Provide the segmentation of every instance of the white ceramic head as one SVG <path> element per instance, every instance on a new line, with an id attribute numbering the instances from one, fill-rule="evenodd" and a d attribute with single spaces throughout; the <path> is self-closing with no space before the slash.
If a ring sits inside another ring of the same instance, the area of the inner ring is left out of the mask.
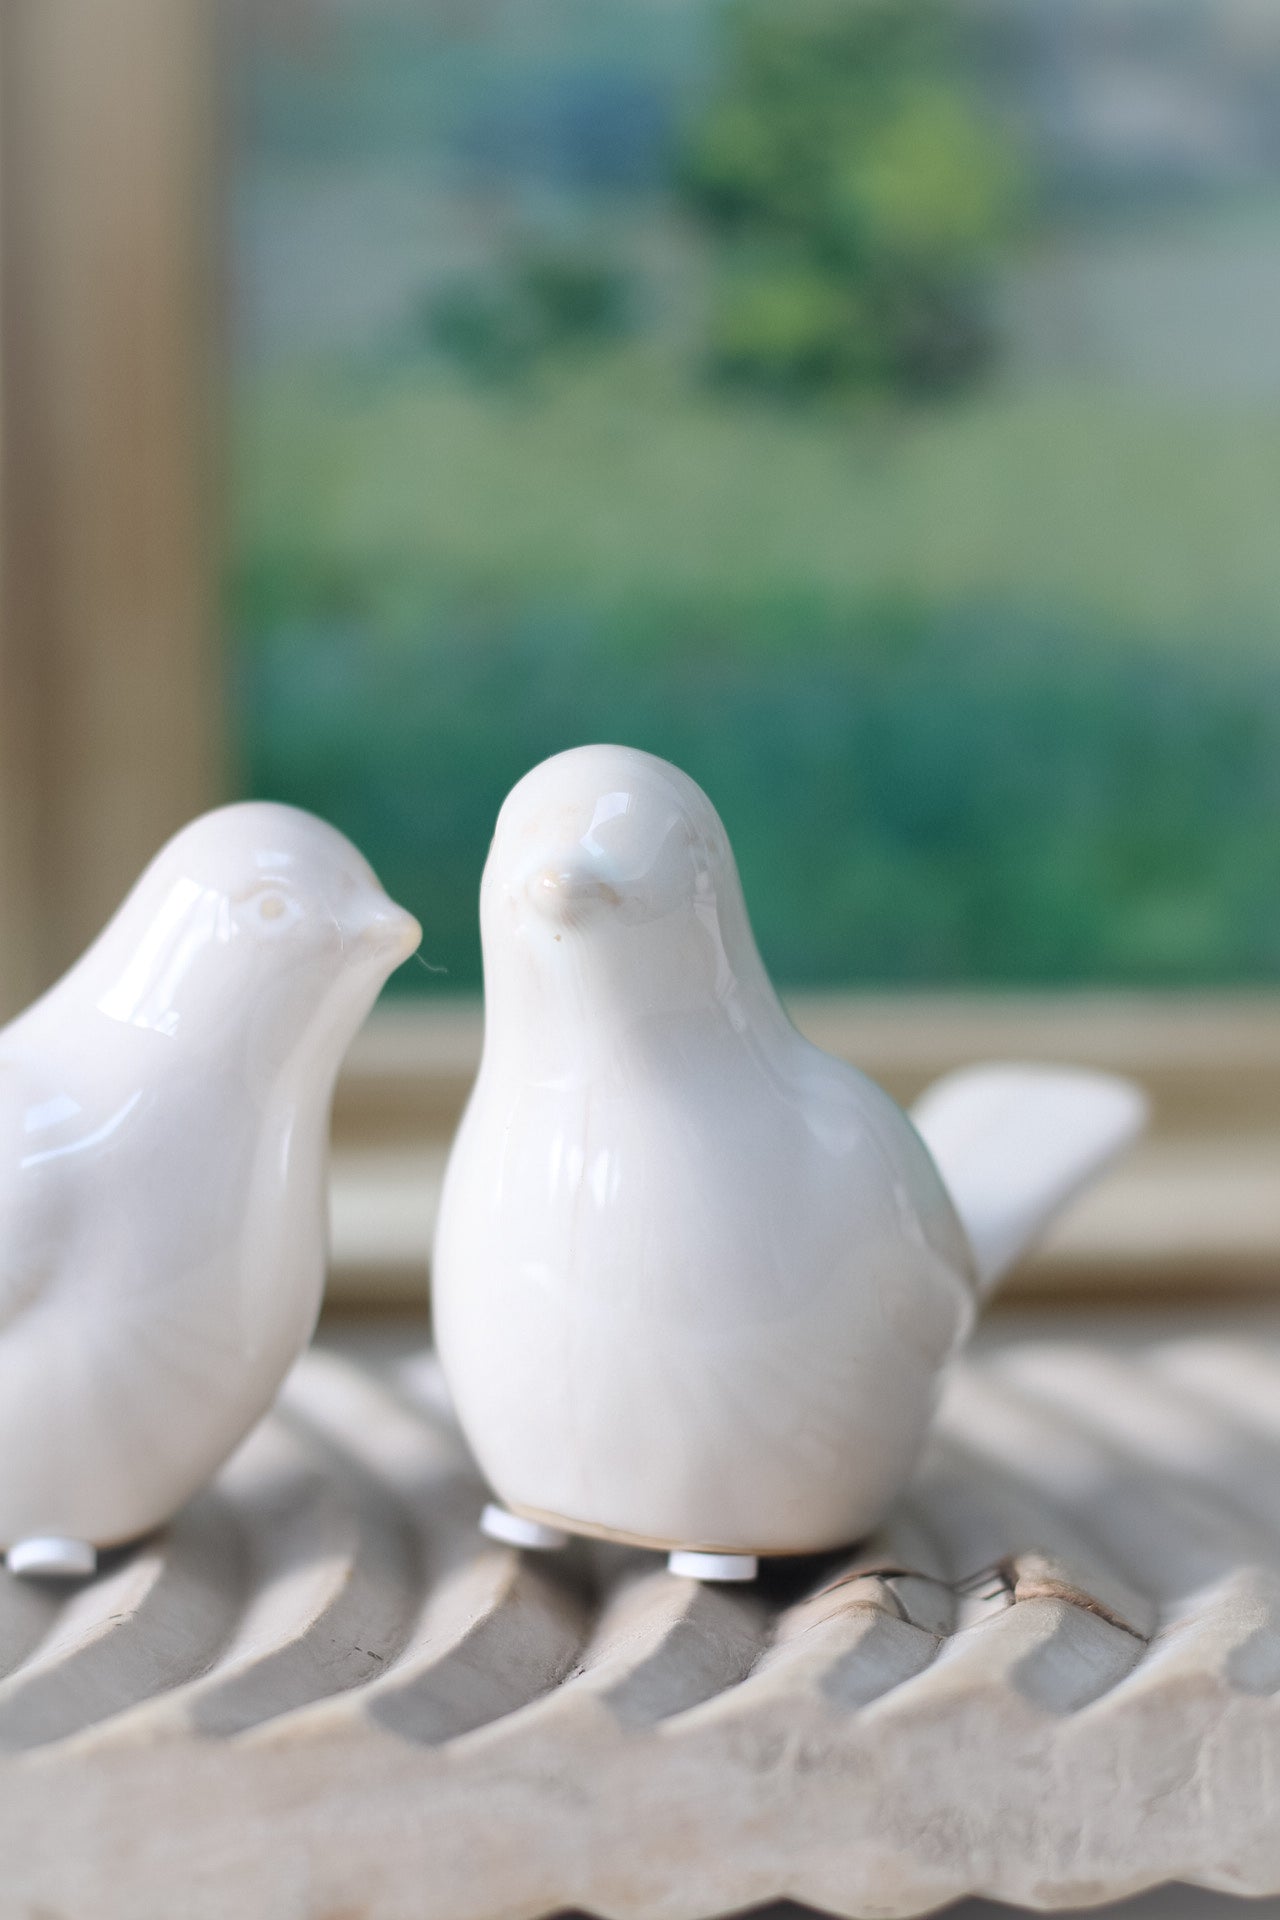
<path id="1" fill-rule="evenodd" d="M 418 923 L 388 898 L 359 852 L 330 825 L 290 807 L 247 802 L 195 820 L 160 851 L 92 947 L 58 984 L 0 1034 L 0 1543 L 24 1571 L 83 1571 L 89 1548 L 133 1537 L 167 1517 L 216 1468 L 265 1409 L 314 1326 L 323 1280 L 326 1233 L 325 1168 L 331 1088 L 345 1050 L 390 972 L 416 948 Z"/>
<path id="2" fill-rule="evenodd" d="M 194 820 L 161 849 L 70 978 L 108 1017 L 197 1046 L 226 1045 L 232 1032 L 255 1049 L 255 1067 L 273 1072 L 301 1054 L 315 1060 L 346 1047 L 390 972 L 413 952 L 422 936 L 417 921 L 388 898 L 367 862 L 341 833 L 314 815 L 282 804 L 251 802 L 224 807 Z"/>
<path id="3" fill-rule="evenodd" d="M 486 972 L 486 1018 L 502 1035 L 495 1045 L 578 1050 L 589 1044 L 597 1022 L 608 1035 L 611 1015 L 702 1009 L 742 1023 L 753 1017 L 774 1024 L 783 1018 L 756 949 L 728 836 L 710 800 L 687 774 L 653 755 L 626 746 L 601 745 L 569 750 L 538 765 L 515 786 L 501 808 L 482 883 L 481 920 Z"/>

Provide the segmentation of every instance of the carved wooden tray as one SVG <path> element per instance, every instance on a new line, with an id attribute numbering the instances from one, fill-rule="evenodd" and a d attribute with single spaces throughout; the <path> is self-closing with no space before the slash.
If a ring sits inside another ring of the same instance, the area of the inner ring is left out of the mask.
<path id="1" fill-rule="evenodd" d="M 973 1891 L 1044 1907 L 1085 1905 L 1174 1878 L 1256 1895 L 1280 1889 L 1280 1317 L 1008 1318 L 993 1324 L 956 1377 L 924 1469 L 884 1535 L 855 1555 L 769 1566 L 758 1589 L 706 1589 L 670 1577 L 658 1560 L 599 1546 L 537 1559 L 482 1542 L 473 1528 L 483 1494 L 452 1427 L 434 1366 L 405 1329 L 371 1325 L 333 1332 L 293 1375 L 277 1413 L 162 1538 L 116 1559 L 96 1583 L 70 1595 L 0 1580 L 0 1916 L 24 1920 L 502 1920 L 582 1907 L 600 1915 L 690 1920 L 787 1896 L 845 1915 L 913 1915 Z"/>

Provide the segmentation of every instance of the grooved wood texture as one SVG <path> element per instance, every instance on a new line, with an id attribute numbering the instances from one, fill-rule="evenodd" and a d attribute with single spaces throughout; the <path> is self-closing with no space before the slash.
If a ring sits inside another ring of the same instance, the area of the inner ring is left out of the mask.
<path id="1" fill-rule="evenodd" d="M 1005 1317 L 957 1372 L 922 1470 L 881 1537 L 843 1555 L 769 1566 L 757 1589 L 707 1589 L 670 1577 L 656 1558 L 583 1543 L 561 1556 L 525 1556 L 480 1540 L 474 1525 L 484 1494 L 452 1424 L 435 1365 L 407 1328 L 368 1324 L 335 1331 L 292 1375 L 276 1413 L 164 1535 L 114 1558 L 96 1582 L 71 1593 L 0 1579 L 0 1916 L 66 1920 L 487 1920 L 565 1910 L 682 1920 L 789 1897 L 844 1915 L 917 1914 L 972 1892 L 1045 1907 L 1086 1905 L 1174 1878 L 1256 1895 L 1280 1890 L 1280 1315 L 1232 1319 Z"/>

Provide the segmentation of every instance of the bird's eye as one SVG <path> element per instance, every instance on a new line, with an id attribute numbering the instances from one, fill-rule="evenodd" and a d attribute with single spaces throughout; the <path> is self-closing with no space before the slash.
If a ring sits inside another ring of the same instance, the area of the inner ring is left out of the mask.
<path id="1" fill-rule="evenodd" d="M 250 896 L 241 909 L 242 916 L 252 930 L 263 935 L 277 935 L 294 925 L 302 913 L 298 903 L 285 892 L 276 888 L 265 888 Z"/>

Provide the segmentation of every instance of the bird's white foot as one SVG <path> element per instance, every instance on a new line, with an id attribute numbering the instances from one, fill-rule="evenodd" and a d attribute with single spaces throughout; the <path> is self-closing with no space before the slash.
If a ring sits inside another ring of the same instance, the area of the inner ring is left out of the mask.
<path id="1" fill-rule="evenodd" d="M 97 1569 L 97 1551 L 91 1543 L 80 1539 L 61 1536 L 34 1536 L 11 1545 L 5 1556 L 6 1569 L 13 1575 L 47 1579 L 78 1579 L 91 1577 Z"/>
<path id="2" fill-rule="evenodd" d="M 570 1536 L 565 1530 L 512 1513 L 499 1504 L 491 1503 L 485 1506 L 480 1519 L 480 1530 L 488 1537 L 506 1544 L 534 1551 L 544 1551 L 560 1549 L 568 1545 Z"/>
<path id="3" fill-rule="evenodd" d="M 690 1551 L 674 1551 L 668 1555 L 668 1569 L 672 1574 L 706 1583 L 731 1583 L 752 1582 L 758 1575 L 758 1558 L 753 1555 L 721 1554 Z"/>

